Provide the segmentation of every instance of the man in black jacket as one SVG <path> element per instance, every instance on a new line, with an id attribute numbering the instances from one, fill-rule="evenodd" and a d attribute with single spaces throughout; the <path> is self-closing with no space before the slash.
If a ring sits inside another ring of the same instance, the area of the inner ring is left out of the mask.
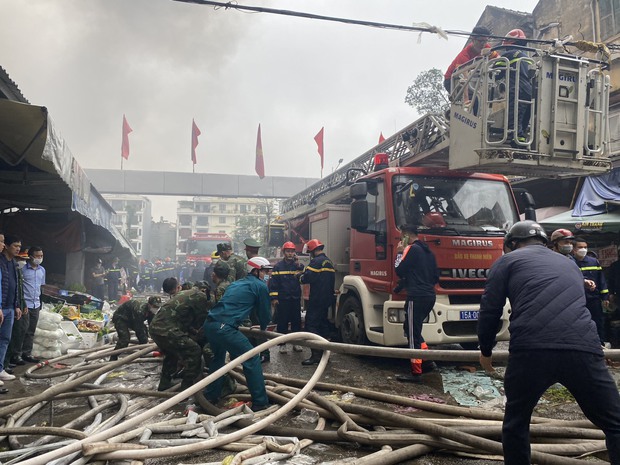
<path id="1" fill-rule="evenodd" d="M 305 329 L 310 332 L 327 338 L 329 330 L 328 315 L 329 307 L 334 304 L 335 269 L 332 262 L 323 251 L 325 245 L 316 239 L 311 239 L 307 244 L 307 249 L 312 258 L 309 264 L 304 270 L 299 279 L 301 284 L 310 284 L 310 290 L 309 301 L 305 321 Z M 311 349 L 311 357 L 301 362 L 303 366 L 308 366 L 318 364 L 322 356 L 323 350 Z"/>
<path id="2" fill-rule="evenodd" d="M 504 416 L 502 440 L 506 465 L 525 465 L 530 463 L 529 426 L 532 412 L 543 393 L 552 385 L 559 382 L 571 392 L 588 419 L 604 431 L 611 464 L 620 464 L 620 396 L 614 381 L 608 372 L 596 327 L 587 308 L 583 287 L 583 276 L 575 263 L 545 247 L 547 236 L 542 227 L 533 221 L 521 221 L 514 224 L 505 238 L 505 246 L 512 251 L 502 257 L 492 266 L 482 298 L 478 332 L 481 353 L 480 362 L 485 371 L 493 373 L 492 350 L 506 297 L 510 299 L 512 311 L 510 319 L 510 352 L 504 383 L 507 401 Z"/>
<path id="3" fill-rule="evenodd" d="M 416 226 L 410 225 L 402 225 L 400 229 L 402 237 L 397 249 L 397 254 L 395 262 L 395 269 L 398 276 L 405 281 L 407 296 L 405 304 L 405 316 L 404 329 L 411 349 L 424 349 L 428 348 L 422 336 L 423 323 L 432 310 L 436 299 L 435 286 L 438 282 L 439 276 L 435 256 L 426 243 L 418 239 L 418 230 Z M 434 364 L 431 360 L 425 362 L 421 359 L 410 359 L 411 375 L 397 375 L 396 380 L 410 382 L 420 382 L 422 373 L 434 369 Z"/>

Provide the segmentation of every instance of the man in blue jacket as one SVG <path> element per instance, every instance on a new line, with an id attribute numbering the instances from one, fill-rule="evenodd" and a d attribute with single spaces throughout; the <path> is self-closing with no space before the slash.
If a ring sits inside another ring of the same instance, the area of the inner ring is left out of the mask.
<path id="1" fill-rule="evenodd" d="M 262 257 L 255 257 L 247 261 L 247 276 L 230 284 L 222 298 L 210 311 L 204 326 L 204 332 L 213 352 L 213 358 L 209 367 L 210 374 L 224 366 L 226 354 L 228 351 L 232 360 L 253 349 L 252 345 L 246 336 L 238 330 L 248 318 L 254 308 L 259 318 L 261 330 L 265 330 L 271 318 L 271 308 L 268 288 L 264 280 L 265 273 L 272 268 L 269 261 Z M 252 410 L 258 411 L 270 407 L 265 387 L 264 379 L 259 356 L 257 354 L 242 364 L 244 373 L 252 398 Z M 204 394 L 206 399 L 212 403 L 217 403 L 221 395 L 223 376 L 205 387 Z"/>
<path id="2" fill-rule="evenodd" d="M 547 248 L 547 234 L 537 222 L 521 221 L 514 224 L 505 238 L 505 245 L 511 252 L 501 257 L 491 268 L 482 298 L 478 332 L 481 353 L 480 362 L 485 371 L 493 373 L 492 354 L 496 332 L 507 296 L 511 303 L 509 356 L 504 383 L 506 399 L 502 438 L 505 465 L 525 465 L 530 463 L 529 426 L 532 412 L 543 393 L 555 383 L 562 383 L 575 398 L 587 418 L 604 431 L 611 464 L 620 464 L 620 396 L 615 383 L 608 371 L 595 325 L 586 306 L 582 275 L 575 263 Z"/>
<path id="3" fill-rule="evenodd" d="M 435 256 L 426 243 L 418 239 L 418 228 L 413 225 L 401 225 L 400 229 L 402 237 L 397 249 L 395 264 L 396 273 L 404 282 L 407 293 L 407 298 L 405 302 L 405 316 L 404 329 L 411 349 L 428 349 L 422 334 L 423 323 L 433 309 L 436 300 L 435 285 L 439 280 L 439 273 L 437 268 Z M 435 367 L 432 361 L 425 362 L 421 359 L 410 359 L 411 374 L 405 375 L 397 375 L 396 380 L 410 382 L 421 382 L 421 376 L 423 372 L 430 371 Z"/>

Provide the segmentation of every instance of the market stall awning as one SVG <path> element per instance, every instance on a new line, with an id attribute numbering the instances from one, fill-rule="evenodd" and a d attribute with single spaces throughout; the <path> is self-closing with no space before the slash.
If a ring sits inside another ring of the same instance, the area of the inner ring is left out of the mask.
<path id="1" fill-rule="evenodd" d="M 93 186 L 83 170 L 73 156 L 61 134 L 53 123 L 46 108 L 29 104 L 0 99 L 0 212 L 13 208 L 21 210 L 34 209 L 50 212 L 77 212 L 89 219 L 95 225 L 104 228 L 124 247 L 134 250 L 113 226 L 111 222 L 113 210 Z"/>
<path id="2" fill-rule="evenodd" d="M 588 216 L 572 216 L 574 210 L 570 210 L 565 212 L 545 219 L 538 222 L 544 227 L 547 232 L 560 228 L 566 228 L 576 234 L 581 233 L 587 234 L 595 232 L 606 233 L 620 233 L 620 209 L 612 212 Z"/>

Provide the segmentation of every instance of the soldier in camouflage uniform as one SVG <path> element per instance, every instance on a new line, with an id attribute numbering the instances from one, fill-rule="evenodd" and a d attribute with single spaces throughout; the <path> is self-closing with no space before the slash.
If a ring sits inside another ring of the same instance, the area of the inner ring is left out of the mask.
<path id="1" fill-rule="evenodd" d="M 211 276 L 213 282 L 215 286 L 214 295 L 214 304 L 220 301 L 224 294 L 230 283 L 228 280 L 229 268 L 225 262 L 218 261 L 214 266 Z M 221 397 L 225 397 L 234 393 L 236 389 L 236 381 L 227 373 L 223 378 Z M 213 352 L 211 349 L 210 344 L 206 343 L 203 348 L 203 358 L 205 362 L 205 366 L 209 367 L 213 358 Z"/>
<path id="2" fill-rule="evenodd" d="M 161 307 L 150 325 L 151 336 L 158 346 L 164 353 L 163 365 L 158 390 L 162 391 L 172 387 L 172 376 L 177 370 L 178 361 L 183 362 L 184 368 L 181 386 L 182 391 L 189 388 L 200 374 L 202 349 L 198 341 L 200 337 L 199 333 L 210 309 L 213 305 L 208 287 L 205 282 L 198 282 L 196 287 L 189 290 L 179 292 L 169 301 Z"/>
<path id="3" fill-rule="evenodd" d="M 228 243 L 220 243 L 218 246 L 218 251 L 220 258 L 219 262 L 224 262 L 230 267 L 228 281 L 232 283 L 237 280 L 243 279 L 246 275 L 246 260 L 232 252 L 232 246 Z"/>
<path id="4" fill-rule="evenodd" d="M 130 330 L 134 331 L 140 344 L 146 344 L 148 341 L 148 332 L 145 323 L 145 319 L 150 324 L 161 305 L 161 298 L 158 296 L 150 296 L 147 302 L 136 300 L 130 300 L 122 304 L 113 314 L 112 320 L 118 336 L 118 340 L 114 350 L 121 349 L 129 346 L 130 336 Z M 112 355 L 109 360 L 113 361 L 118 359 L 118 355 Z"/>
<path id="5" fill-rule="evenodd" d="M 214 265 L 211 278 L 215 286 L 214 297 L 215 303 L 219 302 L 223 295 L 230 282 L 228 278 L 230 270 L 229 266 L 224 262 L 219 261 Z"/>

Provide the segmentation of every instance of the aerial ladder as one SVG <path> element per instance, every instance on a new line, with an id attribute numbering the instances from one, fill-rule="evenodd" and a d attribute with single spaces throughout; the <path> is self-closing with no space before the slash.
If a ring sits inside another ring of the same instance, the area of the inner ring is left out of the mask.
<path id="1" fill-rule="evenodd" d="M 506 58 L 490 53 L 475 59 L 457 69 L 452 78 L 451 106 L 448 114 L 427 114 L 314 184 L 283 202 L 282 213 L 303 211 L 312 207 L 320 197 L 327 196 L 322 202 L 335 202 L 346 193 L 346 187 L 362 176 L 375 170 L 376 154 L 387 154 L 387 167 L 410 166 L 502 174 L 506 176 L 555 177 L 600 174 L 611 170 L 608 116 L 610 81 L 599 61 L 521 46 L 530 65 L 533 90 L 531 100 L 510 101 L 508 88 L 519 85 L 520 74 L 504 71 L 511 67 Z M 524 140 L 516 140 L 510 129 L 508 106 L 514 105 L 513 119 L 519 119 L 519 104 L 529 110 L 529 130 Z"/>

